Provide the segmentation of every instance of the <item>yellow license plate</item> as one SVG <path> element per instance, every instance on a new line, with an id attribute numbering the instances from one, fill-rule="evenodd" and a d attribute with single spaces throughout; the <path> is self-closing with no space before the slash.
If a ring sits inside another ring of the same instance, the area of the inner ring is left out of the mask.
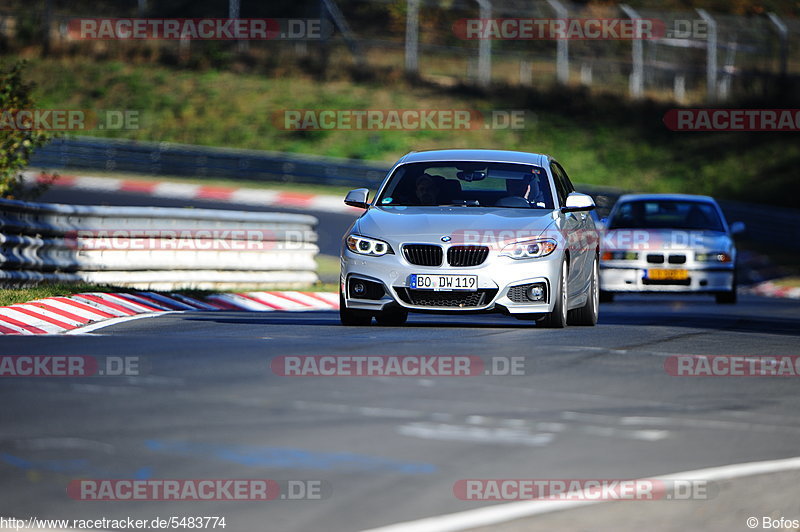
<path id="1" fill-rule="evenodd" d="M 648 279 L 661 281 L 672 280 L 685 280 L 689 278 L 689 272 L 685 269 L 649 269 L 647 275 Z"/>

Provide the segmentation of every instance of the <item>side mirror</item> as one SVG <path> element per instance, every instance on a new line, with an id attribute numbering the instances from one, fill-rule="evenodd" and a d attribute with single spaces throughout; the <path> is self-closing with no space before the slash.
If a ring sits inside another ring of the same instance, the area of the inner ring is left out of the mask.
<path id="1" fill-rule="evenodd" d="M 565 202 L 565 205 L 561 208 L 562 212 L 568 212 L 589 211 L 596 208 L 594 201 L 590 195 L 574 192 L 568 195 Z"/>
<path id="2" fill-rule="evenodd" d="M 351 206 L 364 209 L 368 208 L 368 198 L 369 190 L 366 188 L 360 188 L 349 191 L 346 197 L 344 203 Z"/>
<path id="3" fill-rule="evenodd" d="M 742 222 L 738 222 L 738 221 L 732 223 L 729 228 L 730 229 L 730 233 L 733 235 L 739 234 L 744 232 L 746 228 L 745 224 Z"/>

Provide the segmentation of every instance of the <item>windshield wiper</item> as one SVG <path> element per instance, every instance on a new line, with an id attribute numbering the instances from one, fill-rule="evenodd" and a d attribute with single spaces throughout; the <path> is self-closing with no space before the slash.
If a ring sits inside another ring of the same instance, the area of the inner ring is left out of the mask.
<path id="1" fill-rule="evenodd" d="M 479 200 L 455 200 L 448 204 L 440 204 L 440 206 L 462 206 L 481 207 Z"/>

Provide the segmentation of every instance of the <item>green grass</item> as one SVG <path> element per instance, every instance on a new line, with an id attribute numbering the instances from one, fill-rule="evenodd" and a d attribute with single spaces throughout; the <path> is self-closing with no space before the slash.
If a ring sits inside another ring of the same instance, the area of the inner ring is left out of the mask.
<path id="1" fill-rule="evenodd" d="M 45 284 L 31 287 L 12 289 L 0 289 L 0 306 L 5 306 L 43 298 L 61 296 L 66 296 L 82 292 L 109 291 L 131 291 L 128 289 L 121 289 L 108 286 L 98 286 L 84 283 L 78 284 Z"/>
<path id="2" fill-rule="evenodd" d="M 117 292 L 124 293 L 141 291 L 135 289 L 105 285 L 93 285 L 84 283 L 70 284 L 43 284 L 32 287 L 9 289 L 0 289 L 0 306 L 6 306 L 49 297 L 66 296 L 84 292 Z M 312 286 L 300 289 L 283 287 L 276 287 L 267 289 L 254 287 L 241 289 L 237 289 L 236 292 L 295 290 L 315 292 L 336 292 L 339 284 L 319 282 Z M 204 290 L 180 289 L 181 290 L 161 291 L 147 290 L 159 293 L 177 293 L 197 298 L 202 298 L 220 291 Z"/>
<path id="3" fill-rule="evenodd" d="M 123 131 L 85 131 L 90 135 L 301 153 L 391 162 L 410 150 L 449 148 L 498 148 L 549 153 L 561 160 L 574 182 L 646 191 L 704 193 L 720 197 L 786 205 L 796 201 L 788 191 L 799 191 L 796 173 L 800 163 L 800 147 L 796 133 L 676 133 L 667 130 L 661 120 L 672 104 L 650 101 L 636 102 L 575 87 L 529 88 L 497 87 L 488 92 L 457 86 L 449 87 L 398 80 L 352 81 L 344 79 L 322 82 L 300 74 L 269 77 L 212 70 L 202 71 L 176 69 L 153 64 L 135 64 L 79 58 L 31 59 L 27 77 L 38 83 L 38 104 L 44 108 L 135 109 L 141 114 L 141 128 Z M 500 109 L 525 109 L 531 114 L 523 129 L 480 129 L 469 131 L 352 131 L 285 131 L 276 126 L 273 114 L 285 109 L 328 109 L 343 109 L 470 109 L 485 112 Z M 725 106 L 796 107 L 796 102 L 767 101 Z"/>
<path id="4" fill-rule="evenodd" d="M 317 273 L 320 278 L 324 280 L 330 279 L 333 280 L 337 280 L 340 274 L 341 263 L 339 256 L 333 256 L 320 254 L 315 257 L 317 265 Z M 338 285 L 334 284 L 335 288 Z"/>

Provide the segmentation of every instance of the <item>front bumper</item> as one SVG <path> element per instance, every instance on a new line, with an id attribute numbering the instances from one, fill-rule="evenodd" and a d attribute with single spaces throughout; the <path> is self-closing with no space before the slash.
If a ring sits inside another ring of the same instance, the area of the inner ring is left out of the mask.
<path id="1" fill-rule="evenodd" d="M 554 305 L 551 288 L 558 285 L 562 255 L 559 249 L 549 256 L 537 259 L 519 260 L 499 256 L 496 250 L 491 251 L 485 262 L 479 266 L 461 267 L 442 266 L 438 267 L 417 266 L 409 263 L 400 254 L 388 254 L 380 257 L 362 256 L 345 249 L 341 253 L 340 285 L 347 308 L 378 311 L 391 307 L 401 307 L 410 311 L 451 313 L 488 312 L 500 312 L 512 314 L 534 314 L 551 312 Z M 477 275 L 477 289 L 483 298 L 471 298 L 467 305 L 459 306 L 451 303 L 469 292 L 435 292 L 439 295 L 428 297 L 409 297 L 411 274 L 432 274 Z M 383 294 L 376 299 L 357 298 L 350 295 L 349 284 L 354 278 L 379 283 L 383 289 Z M 541 283 L 545 286 L 545 300 L 541 302 L 521 302 L 513 300 L 511 292 L 516 286 Z M 446 305 L 437 303 L 436 298 L 452 300 Z M 424 304 L 414 304 L 422 299 Z"/>
<path id="2" fill-rule="evenodd" d="M 648 279 L 647 270 L 661 265 L 623 265 L 606 262 L 600 264 L 600 290 L 608 292 L 656 292 L 679 293 L 714 293 L 730 291 L 734 288 L 735 269 L 733 265 L 723 266 L 714 266 L 682 265 L 676 269 L 684 269 L 688 271 L 688 279 L 677 281 L 653 281 Z"/>

